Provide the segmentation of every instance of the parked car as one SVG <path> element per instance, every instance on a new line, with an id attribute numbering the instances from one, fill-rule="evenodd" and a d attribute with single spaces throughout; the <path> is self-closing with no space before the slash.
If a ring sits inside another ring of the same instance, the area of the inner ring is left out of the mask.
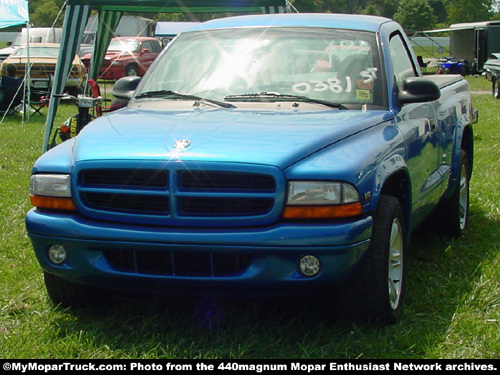
<path id="1" fill-rule="evenodd" d="M 12 64 L 16 66 L 17 76 L 23 78 L 26 74 L 26 67 L 28 63 L 28 47 L 29 49 L 29 61 L 31 66 L 30 73 L 30 81 L 32 89 L 43 91 L 48 91 L 51 86 L 51 80 L 55 72 L 60 46 L 59 44 L 49 43 L 37 43 L 36 45 L 24 46 L 18 47 L 8 58 L 3 61 L 1 68 L 2 75 L 6 75 L 6 69 L 7 65 Z M 73 95 L 80 93 L 86 80 L 86 69 L 79 57 L 75 55 L 72 66 L 66 81 L 65 90 L 69 93 Z"/>
<path id="2" fill-rule="evenodd" d="M 161 51 L 161 44 L 157 39 L 150 37 L 119 37 L 112 39 L 108 48 L 101 67 L 99 78 L 104 79 L 118 79 L 127 76 L 143 76 L 149 67 Z M 89 70 L 92 55 L 90 53 L 83 56 L 82 61 Z"/>
<path id="3" fill-rule="evenodd" d="M 17 47 L 28 44 L 28 34 L 29 36 L 29 44 L 40 43 L 60 43 L 61 38 L 62 34 L 62 28 L 31 28 L 28 30 L 24 27 L 21 32 L 17 35 L 13 41 L 7 43 L 7 47 L 0 49 L 0 64 L 10 55 L 14 52 Z"/>
<path id="4" fill-rule="evenodd" d="M 484 73 L 483 74 L 486 78 L 492 82 L 492 94 L 495 99 L 500 99 L 500 53 L 494 53 L 489 60 L 487 60 L 483 66 Z"/>

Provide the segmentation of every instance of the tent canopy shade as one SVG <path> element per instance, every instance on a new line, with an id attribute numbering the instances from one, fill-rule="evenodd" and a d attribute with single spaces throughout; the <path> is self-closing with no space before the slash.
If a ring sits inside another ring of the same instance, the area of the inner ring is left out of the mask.
<path id="1" fill-rule="evenodd" d="M 24 0 L 19 0 L 15 1 L 9 0 L 0 0 L 0 29 L 8 27 L 20 25 L 29 22 L 28 1 Z"/>
<path id="2" fill-rule="evenodd" d="M 29 29 L 29 22 L 28 1 L 24 0 L 0 0 L 0 29 L 26 24 L 28 31 Z M 7 113 L 7 112 L 0 119 L 0 124 L 2 123 Z M 29 65 L 29 53 L 28 55 L 28 67 Z M 24 121 L 24 111 L 23 113 L 23 123 Z M 29 86 L 28 88 L 28 94 L 29 92 Z M 28 42 L 29 44 L 29 37 Z"/>
<path id="3" fill-rule="evenodd" d="M 103 57 L 123 12 L 185 13 L 208 12 L 229 12 L 233 11 L 242 12 L 285 13 L 288 4 L 287 0 L 149 0 L 67 0 L 61 47 L 54 79 L 45 126 L 43 147 L 42 152 L 47 151 L 56 111 L 59 103 L 59 97 L 63 91 L 67 75 L 71 66 L 71 62 L 76 52 L 79 43 L 82 38 L 85 26 L 92 10 L 98 10 L 99 24 L 88 78 L 97 79 Z"/>
<path id="4" fill-rule="evenodd" d="M 222 12 L 238 10 L 239 11 L 259 11 L 259 8 L 266 7 L 286 7 L 286 1 L 282 0 L 213 0 L 209 1 L 203 0 L 136 0 L 132 1 L 128 0 L 67 0 L 68 5 L 86 5 L 97 11 L 108 10 L 126 12 L 167 12 L 182 13 L 187 11 L 192 12 Z"/>

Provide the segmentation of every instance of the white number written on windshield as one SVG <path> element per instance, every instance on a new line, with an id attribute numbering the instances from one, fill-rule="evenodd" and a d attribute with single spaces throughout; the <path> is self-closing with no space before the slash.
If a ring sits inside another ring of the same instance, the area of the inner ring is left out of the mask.
<path id="1" fill-rule="evenodd" d="M 292 87 L 292 89 L 295 93 L 303 95 L 310 93 L 311 91 L 320 92 L 326 91 L 328 90 L 334 93 L 350 93 L 353 89 L 353 84 L 350 76 L 344 77 L 345 85 L 342 84 L 342 80 L 339 78 L 329 78 L 325 81 L 317 80 L 304 81 L 295 83 Z M 376 73 L 378 68 L 368 68 L 359 74 L 363 88 L 371 87 L 371 83 L 377 78 Z M 358 87 L 361 83 L 357 83 Z"/>

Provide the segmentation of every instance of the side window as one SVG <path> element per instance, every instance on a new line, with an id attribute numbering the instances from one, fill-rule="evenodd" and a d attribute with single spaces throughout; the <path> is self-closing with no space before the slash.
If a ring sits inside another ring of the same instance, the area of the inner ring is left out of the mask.
<path id="1" fill-rule="evenodd" d="M 153 44 L 153 48 L 152 52 L 158 53 L 161 52 L 161 46 L 159 42 L 157 41 L 156 41 L 151 44 Z"/>
<path id="2" fill-rule="evenodd" d="M 394 69 L 395 79 L 398 86 L 401 90 L 402 86 L 403 80 L 408 77 L 413 77 L 417 76 L 413 65 L 410 57 L 407 50 L 406 45 L 399 34 L 395 34 L 390 41 L 390 52 L 393 65 Z"/>

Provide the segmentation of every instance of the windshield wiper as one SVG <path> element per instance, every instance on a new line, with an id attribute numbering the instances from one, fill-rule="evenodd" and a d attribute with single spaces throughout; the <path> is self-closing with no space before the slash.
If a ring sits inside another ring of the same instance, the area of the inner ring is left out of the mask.
<path id="1" fill-rule="evenodd" d="M 162 98 L 179 99 L 195 100 L 198 104 L 203 101 L 207 102 L 226 108 L 235 108 L 235 106 L 229 103 L 228 103 L 214 99 L 206 98 L 191 94 L 184 93 L 172 90 L 157 90 L 155 91 L 148 91 L 137 95 L 134 99 L 153 98 Z"/>
<path id="2" fill-rule="evenodd" d="M 314 103 L 324 105 L 330 107 L 345 110 L 349 108 L 339 103 L 332 102 L 324 100 L 312 98 L 304 96 L 297 95 L 283 94 L 276 92 L 258 92 L 260 93 L 255 93 L 232 95 L 226 96 L 223 100 L 230 101 L 296 101 Z"/>

